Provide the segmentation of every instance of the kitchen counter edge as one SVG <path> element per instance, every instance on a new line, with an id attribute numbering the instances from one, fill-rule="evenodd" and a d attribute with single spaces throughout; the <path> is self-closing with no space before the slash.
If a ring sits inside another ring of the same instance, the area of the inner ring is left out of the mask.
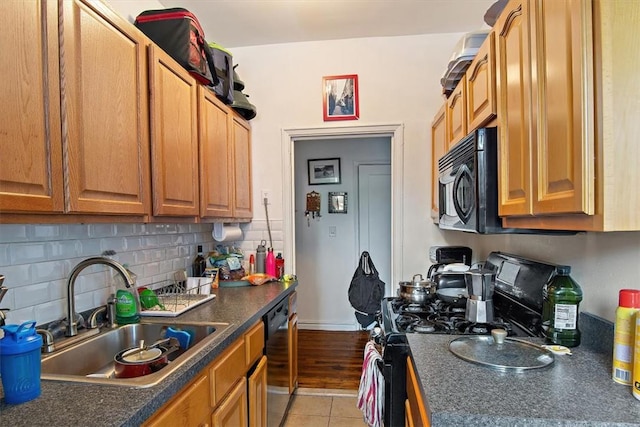
<path id="1" fill-rule="evenodd" d="M 407 334 L 411 352 L 411 362 L 415 368 L 423 398 L 433 427 L 454 426 L 522 426 L 532 427 L 563 426 L 622 427 L 640 425 L 640 403 L 633 398 L 630 387 L 615 383 L 611 377 L 612 361 L 611 346 L 600 344 L 610 342 L 606 332 L 614 332 L 609 321 L 605 327 L 599 326 L 599 331 L 583 330 L 583 344 L 572 349 L 573 355 L 555 356 L 555 362 L 551 367 L 518 373 L 512 372 L 503 372 L 462 360 L 449 352 L 449 342 L 458 337 L 443 335 Z M 532 338 L 528 340 L 541 344 L 543 340 Z M 588 322 L 594 323 L 594 315 Z M 583 312 L 584 318 L 591 315 Z"/>
<path id="2" fill-rule="evenodd" d="M 200 372 L 276 304 L 295 290 L 297 282 L 277 282 L 257 286 L 230 288 L 219 288 L 214 291 L 216 298 L 175 318 L 166 319 L 187 322 L 209 321 L 229 323 L 229 327 L 182 366 L 157 385 L 147 388 L 133 388 L 97 384 L 41 380 L 42 394 L 37 399 L 18 405 L 9 405 L 4 402 L 4 393 L 0 383 L 0 425 L 25 426 L 78 425 L 107 426 L 139 426 L 173 397 Z"/>

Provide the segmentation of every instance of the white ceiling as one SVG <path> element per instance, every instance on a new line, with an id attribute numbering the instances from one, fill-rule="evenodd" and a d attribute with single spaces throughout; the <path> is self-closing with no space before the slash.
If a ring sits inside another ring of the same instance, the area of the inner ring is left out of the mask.
<path id="1" fill-rule="evenodd" d="M 367 37 L 376 37 L 475 31 L 487 27 L 483 19 L 485 12 L 496 0 L 158 0 L 165 7 L 183 7 L 195 14 L 202 26 L 208 41 L 214 41 L 228 48 L 283 43 Z"/>

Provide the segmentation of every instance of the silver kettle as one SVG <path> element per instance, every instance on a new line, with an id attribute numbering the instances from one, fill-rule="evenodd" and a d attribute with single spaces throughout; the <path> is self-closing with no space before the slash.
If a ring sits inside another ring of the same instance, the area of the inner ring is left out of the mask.
<path id="1" fill-rule="evenodd" d="M 485 269 L 473 269 L 464 273 L 465 275 L 465 282 L 468 294 L 466 309 L 466 320 L 478 323 L 489 323 L 493 322 L 493 296 L 495 284 L 495 272 Z"/>

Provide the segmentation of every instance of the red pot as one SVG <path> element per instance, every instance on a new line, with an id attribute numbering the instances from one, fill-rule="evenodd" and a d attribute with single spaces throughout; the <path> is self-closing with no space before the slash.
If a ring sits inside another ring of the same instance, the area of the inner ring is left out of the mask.
<path id="1" fill-rule="evenodd" d="M 158 346 L 141 351 L 136 347 L 124 350 L 116 354 L 114 358 L 115 378 L 132 378 L 147 375 L 157 371 L 161 369 L 168 364 L 168 355 L 172 350 L 162 346 Z"/>

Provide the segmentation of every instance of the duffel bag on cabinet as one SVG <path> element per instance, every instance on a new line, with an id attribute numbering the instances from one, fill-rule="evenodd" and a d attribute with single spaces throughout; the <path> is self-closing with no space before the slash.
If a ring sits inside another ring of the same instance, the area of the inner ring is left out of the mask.
<path id="1" fill-rule="evenodd" d="M 212 53 L 206 42 L 204 33 L 195 15 L 183 8 L 169 8 L 171 9 L 152 10 L 144 11 L 137 16 L 134 25 L 179 63 L 201 84 L 213 86 L 218 84 L 218 79 L 215 73 Z"/>
<path id="2" fill-rule="evenodd" d="M 226 104 L 232 104 L 234 101 L 234 67 L 231 53 L 218 44 L 210 41 L 209 46 L 212 52 L 214 65 L 215 65 L 215 73 L 218 79 L 218 84 L 211 87 L 219 99 L 223 101 Z"/>

